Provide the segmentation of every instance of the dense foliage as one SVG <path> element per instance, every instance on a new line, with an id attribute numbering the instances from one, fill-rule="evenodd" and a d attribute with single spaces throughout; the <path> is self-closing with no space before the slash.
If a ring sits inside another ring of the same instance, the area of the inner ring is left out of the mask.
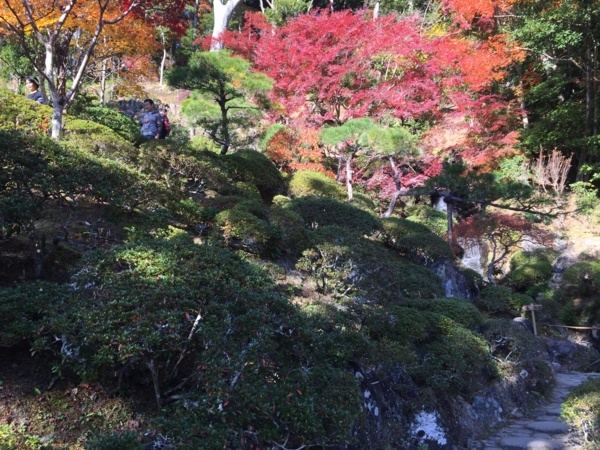
<path id="1" fill-rule="evenodd" d="M 540 327 L 561 321 L 573 325 L 594 325 L 600 321 L 600 267 L 594 252 L 570 260 L 558 280 L 552 247 L 562 235 L 568 203 L 584 209 L 591 224 L 597 211 L 598 119 L 597 5 L 580 1 L 479 0 L 391 1 L 368 10 L 353 0 L 333 3 L 284 0 L 261 2 L 262 13 L 232 14 L 236 1 L 214 1 L 212 15 L 201 2 L 149 0 L 59 3 L 21 0 L 0 5 L 0 75 L 13 90 L 22 91 L 22 77 L 35 71 L 51 106 L 40 105 L 3 88 L 0 97 L 0 348 L 16 355 L 28 352 L 53 381 L 34 388 L 37 397 L 13 409 L 0 424 L 0 448 L 124 448 L 238 449 L 355 447 L 360 448 L 417 448 L 418 437 L 409 438 L 412 419 L 421 411 L 439 411 L 446 424 L 477 395 L 494 385 L 514 384 L 540 398 L 550 393 L 552 373 L 541 341 L 511 321 L 530 303 L 541 303 Z M 173 133 L 165 140 L 142 141 L 135 118 L 107 105 L 110 96 L 145 98 L 155 79 L 161 80 L 154 93 L 172 106 Z M 484 271 L 464 270 L 458 259 L 470 251 L 480 251 Z M 230 31 L 202 39 L 214 17 L 214 31 L 230 25 Z M 30 428 L 16 418 L 20 412 L 38 418 Z M 449 295 L 448 286 L 460 278 L 461 292 Z M 581 407 L 573 404 L 565 414 L 573 420 Z M 138 417 L 129 409 L 144 403 Z M 585 428 L 598 419 L 585 416 Z M 58 393 L 57 383 L 71 387 Z"/>

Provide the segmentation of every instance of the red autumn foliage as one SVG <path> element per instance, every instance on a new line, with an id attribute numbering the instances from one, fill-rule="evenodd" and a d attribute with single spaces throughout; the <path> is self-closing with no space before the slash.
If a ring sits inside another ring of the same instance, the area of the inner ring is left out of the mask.
<path id="1" fill-rule="evenodd" d="M 319 135 L 317 130 L 311 129 L 283 129 L 276 132 L 267 144 L 265 152 L 268 157 L 272 160 L 279 169 L 285 172 L 290 173 L 300 170 L 311 170 L 320 172 L 333 177 L 333 173 L 327 170 L 322 166 L 321 162 L 323 158 L 322 152 L 319 146 Z"/>

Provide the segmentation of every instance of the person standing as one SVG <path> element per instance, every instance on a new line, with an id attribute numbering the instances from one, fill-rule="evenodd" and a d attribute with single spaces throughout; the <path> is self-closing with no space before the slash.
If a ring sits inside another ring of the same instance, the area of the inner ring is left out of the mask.
<path id="1" fill-rule="evenodd" d="M 163 131 L 163 126 L 161 116 L 159 112 L 155 110 L 153 99 L 146 99 L 144 102 L 144 108 L 146 112 L 140 121 L 141 129 L 141 135 L 147 139 L 159 139 Z"/>
<path id="2" fill-rule="evenodd" d="M 40 85 L 38 79 L 32 76 L 25 77 L 25 83 L 29 90 L 29 94 L 27 94 L 27 98 L 31 100 L 35 101 L 41 104 L 45 104 L 45 100 L 42 93 L 38 90 Z"/>
<path id="3" fill-rule="evenodd" d="M 170 122 L 168 118 L 168 109 L 166 106 L 159 109 L 160 112 L 162 124 L 163 125 L 162 130 L 159 137 L 161 139 L 165 139 L 170 133 Z"/>

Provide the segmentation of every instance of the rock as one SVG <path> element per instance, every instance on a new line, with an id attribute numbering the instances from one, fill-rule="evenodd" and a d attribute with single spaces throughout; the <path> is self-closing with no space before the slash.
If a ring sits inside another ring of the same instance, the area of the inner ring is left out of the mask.
<path id="1" fill-rule="evenodd" d="M 440 279 L 447 298 L 451 297 L 468 299 L 472 301 L 478 294 L 478 290 L 476 285 L 459 269 L 447 261 L 442 261 L 432 265 L 432 270 L 438 277 Z"/>
<path id="2" fill-rule="evenodd" d="M 599 355 L 597 351 L 592 348 L 588 345 L 579 344 L 568 340 L 555 338 L 544 338 L 553 365 L 558 364 L 563 368 L 570 370 L 582 371 L 586 370 L 592 361 L 597 360 Z"/>
<path id="3" fill-rule="evenodd" d="M 431 412 L 422 411 L 415 417 L 414 421 L 411 425 L 410 430 L 413 437 L 417 440 L 419 445 L 431 450 L 449 450 L 454 448 L 449 439 L 446 430 L 441 426 L 439 414 L 435 411 Z"/>
<path id="4" fill-rule="evenodd" d="M 517 317 L 513 319 L 513 323 L 533 333 L 533 327 L 531 321 L 530 322 L 527 318 L 521 317 Z"/>

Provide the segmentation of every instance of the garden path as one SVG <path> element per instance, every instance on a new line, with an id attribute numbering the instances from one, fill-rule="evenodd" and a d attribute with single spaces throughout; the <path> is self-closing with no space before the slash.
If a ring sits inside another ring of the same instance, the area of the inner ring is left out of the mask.
<path id="1" fill-rule="evenodd" d="M 546 404 L 538 408 L 530 415 L 512 422 L 484 440 L 478 448 L 485 450 L 580 450 L 585 449 L 577 437 L 560 418 L 561 406 L 571 389 L 586 381 L 590 377 L 600 377 L 599 373 L 563 372 L 556 374 L 557 383 L 553 390 L 550 401 Z"/>

